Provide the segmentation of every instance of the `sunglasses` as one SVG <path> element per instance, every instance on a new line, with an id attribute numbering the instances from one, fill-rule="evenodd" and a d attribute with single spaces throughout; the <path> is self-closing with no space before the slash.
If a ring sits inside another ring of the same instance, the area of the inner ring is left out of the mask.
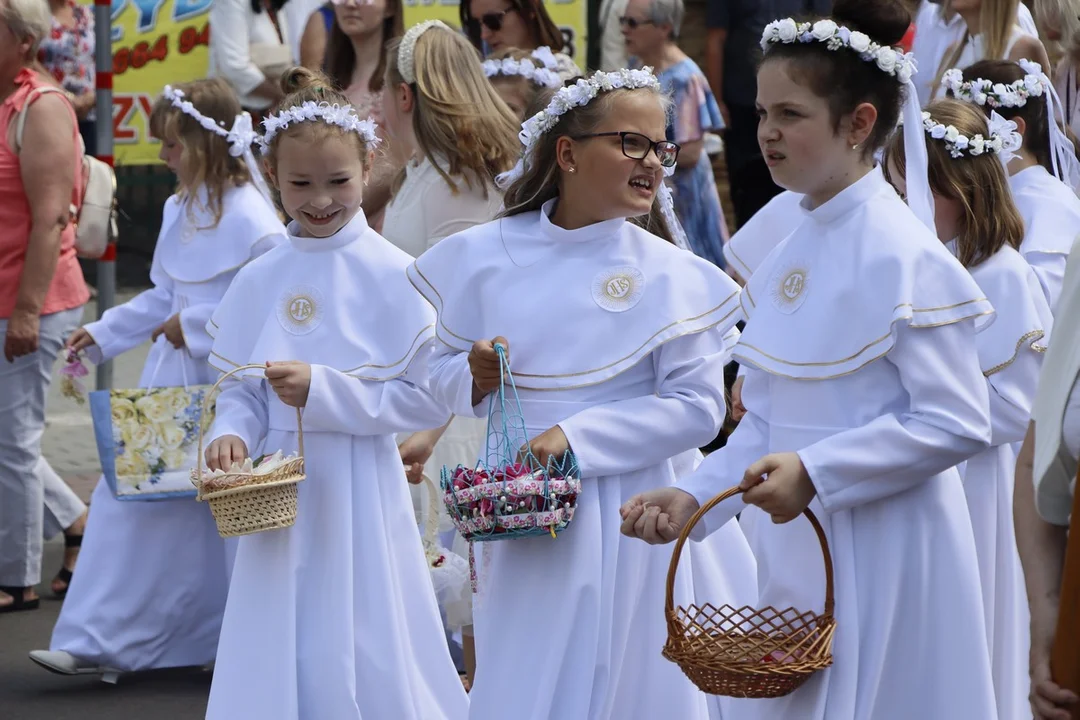
<path id="1" fill-rule="evenodd" d="M 639 20 L 635 18 L 627 16 L 619 17 L 619 25 L 632 30 L 634 30 L 642 25 L 651 25 L 656 23 L 652 20 L 647 19 L 643 20 Z"/>
<path id="2" fill-rule="evenodd" d="M 635 132 L 621 131 L 595 133 L 571 137 L 575 140 L 581 140 L 600 137 L 620 137 L 622 153 L 628 158 L 638 160 L 645 159 L 651 151 L 655 151 L 657 157 L 663 167 L 672 167 L 676 164 L 680 147 L 677 143 L 666 141 L 653 141 L 646 136 Z"/>
<path id="3" fill-rule="evenodd" d="M 486 13 L 477 18 L 469 18 L 468 23 L 474 30 L 479 31 L 481 25 L 487 28 L 492 32 L 497 32 L 501 30 L 506 15 L 517 10 L 512 7 L 503 11 Z"/>

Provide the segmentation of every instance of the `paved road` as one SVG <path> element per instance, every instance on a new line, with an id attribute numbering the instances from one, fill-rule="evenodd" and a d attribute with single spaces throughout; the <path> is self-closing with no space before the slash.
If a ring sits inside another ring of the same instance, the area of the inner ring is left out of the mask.
<path id="1" fill-rule="evenodd" d="M 38 611 L 0 615 L 0 720 L 201 720 L 204 716 L 211 675 L 199 669 L 166 671 L 122 676 L 117 685 L 108 685 L 93 677 L 63 677 L 46 672 L 26 659 L 30 649 L 47 647 L 52 629 L 61 607 L 59 600 L 46 599 Z M 84 499 L 88 498 L 98 478 L 98 458 L 88 409 L 62 397 L 54 381 L 48 402 L 48 425 L 43 440 L 43 453 L 57 471 Z M 135 387 L 149 347 L 148 343 L 114 362 L 114 384 L 118 387 Z M 46 544 L 44 572 L 48 580 L 61 565 L 62 542 L 57 540 Z M 85 314 L 87 320 L 94 318 L 96 310 L 91 304 Z M 126 300 L 133 293 L 121 293 L 119 301 Z M 40 590 L 48 592 L 47 582 Z"/>

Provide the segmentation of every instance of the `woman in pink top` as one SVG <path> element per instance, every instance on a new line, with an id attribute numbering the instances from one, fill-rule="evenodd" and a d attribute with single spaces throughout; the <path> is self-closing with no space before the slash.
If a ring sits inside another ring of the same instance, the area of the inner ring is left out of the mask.
<path id="1" fill-rule="evenodd" d="M 44 403 L 54 362 L 65 337 L 79 323 L 88 294 L 76 257 L 69 207 L 82 182 L 77 122 L 73 108 L 63 94 L 34 92 L 44 84 L 31 67 L 41 40 L 50 31 L 51 17 L 46 0 L 0 0 L 0 198 L 0 335 L 3 339 L 4 362 L 0 362 L 0 407 L 6 419 L 0 425 L 0 613 L 37 608 L 39 600 L 33 587 L 40 581 L 43 534 L 82 524 L 85 508 L 40 455 L 40 442 L 45 422 Z M 21 150 L 15 148 L 15 118 L 29 104 Z"/>

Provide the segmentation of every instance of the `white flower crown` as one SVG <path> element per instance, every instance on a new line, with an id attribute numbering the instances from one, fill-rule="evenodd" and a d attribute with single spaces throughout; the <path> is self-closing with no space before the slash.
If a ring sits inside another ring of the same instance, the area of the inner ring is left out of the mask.
<path id="1" fill-rule="evenodd" d="M 992 108 L 1017 108 L 1025 106 L 1029 97 L 1041 97 L 1049 91 L 1046 77 L 1038 65 L 1022 59 L 1020 64 L 1027 74 L 1022 78 L 1007 85 L 980 78 L 964 81 L 962 69 L 954 68 L 947 70 L 942 77 L 942 84 L 957 99 L 981 106 L 988 106 Z"/>
<path id="2" fill-rule="evenodd" d="M 563 82 L 557 71 L 558 63 L 549 47 L 540 47 L 531 53 L 531 57 L 518 60 L 508 57 L 501 60 L 488 59 L 483 62 L 483 69 L 487 77 L 502 76 L 521 76 L 542 87 L 555 89 L 562 86 Z M 532 60 L 541 62 L 542 67 L 538 67 Z"/>
<path id="3" fill-rule="evenodd" d="M 376 123 L 370 118 L 360 119 L 351 105 L 342 105 L 309 101 L 267 116 L 262 122 L 266 132 L 261 140 L 263 154 L 267 154 L 273 138 L 281 131 L 296 123 L 318 121 L 337 126 L 348 132 L 353 132 L 361 136 L 368 149 L 377 146 L 381 141 L 376 132 Z"/>
<path id="4" fill-rule="evenodd" d="M 765 28 L 761 41 L 763 51 L 771 44 L 780 43 L 785 44 L 818 42 L 825 43 L 830 51 L 848 48 L 858 53 L 864 61 L 875 63 L 880 70 L 897 78 L 900 83 L 907 83 L 918 70 L 912 54 L 887 46 L 878 45 L 865 33 L 851 30 L 829 19 L 818 20 L 814 23 L 798 23 L 791 17 L 770 22 Z"/>
<path id="5" fill-rule="evenodd" d="M 169 100 L 173 106 L 194 119 L 205 129 L 225 139 L 230 145 L 229 153 L 234 157 L 241 157 L 250 146 L 257 141 L 258 137 L 254 130 L 248 113 L 244 112 L 236 116 L 232 128 L 227 130 L 222 123 L 204 115 L 189 101 L 184 99 L 185 95 L 182 91 L 167 84 L 162 91 L 162 96 Z"/>
<path id="6" fill-rule="evenodd" d="M 1017 124 L 1013 121 L 1005 119 L 993 110 L 988 121 L 988 138 L 979 133 L 970 138 L 961 134 L 955 126 L 942 124 L 933 119 L 929 111 L 922 114 L 924 130 L 934 139 L 943 140 L 952 158 L 959 158 L 965 155 L 976 157 L 988 153 L 996 153 L 1005 164 L 1013 157 L 1022 144 L 1022 138 L 1017 129 Z"/>

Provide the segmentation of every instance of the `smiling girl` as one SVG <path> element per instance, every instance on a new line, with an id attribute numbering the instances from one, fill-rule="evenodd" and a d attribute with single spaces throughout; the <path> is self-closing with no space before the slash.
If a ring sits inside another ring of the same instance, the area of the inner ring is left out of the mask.
<path id="1" fill-rule="evenodd" d="M 675 488 L 664 488 L 632 498 L 623 509 L 625 532 L 657 544 L 672 541 L 701 504 L 735 485 L 745 494 L 720 505 L 695 528 L 694 538 L 706 535 L 737 512 L 758 561 L 758 606 L 821 612 L 826 576 L 815 531 L 799 514 L 811 507 L 827 533 L 834 571 L 836 628 L 832 664 L 785 698 L 733 701 L 732 718 L 835 720 L 996 717 L 972 529 L 956 464 L 986 449 L 992 440 L 987 391 L 977 352 L 976 333 L 994 314 L 983 292 L 934 234 L 923 131 L 908 57 L 890 48 L 908 30 L 908 12 L 890 0 L 837 1 L 832 19 L 801 25 L 790 18 L 768 24 L 763 37 L 764 59 L 758 74 L 759 143 L 776 183 L 804 196 L 805 220 L 756 267 L 740 298 L 746 325 L 733 355 L 746 370 L 742 396 L 747 413 L 726 443 Z M 874 159 L 894 131 L 903 110 L 909 208 L 883 176 Z"/>
<path id="2" fill-rule="evenodd" d="M 287 98 L 265 122 L 269 172 L 290 218 L 289 242 L 240 272 L 207 326 L 215 338 L 210 364 L 223 372 L 256 362 L 267 367 L 224 385 L 205 458 L 210 469 L 222 469 L 264 453 L 297 451 L 297 408 L 303 408 L 306 480 L 298 486 L 299 513 L 294 527 L 240 537 L 207 714 L 210 720 L 246 718 L 269 720 L 392 718 L 396 720 L 461 719 L 467 715 L 467 699 L 449 655 L 393 434 L 445 424 L 449 414 L 423 388 L 434 315 L 404 278 L 408 257 L 368 227 L 361 206 L 377 140 L 372 122 L 359 120 L 341 95 L 307 70 L 295 69 L 282 79 Z"/>
<path id="3" fill-rule="evenodd" d="M 675 480 L 671 458 L 713 440 L 725 416 L 723 371 L 737 334 L 732 325 L 739 289 L 714 265 L 674 246 L 661 210 L 664 172 L 676 164 L 680 148 L 664 138 L 669 101 L 649 70 L 600 73 L 558 92 L 545 111 L 524 123 L 525 158 L 509 173 L 502 218 L 444 239 L 410 266 L 409 278 L 438 311 L 436 348 L 430 365 L 433 393 L 460 415 L 486 418 L 489 394 L 499 386 L 499 364 L 493 342 L 507 345 L 533 452 L 541 462 L 574 451 L 583 485 L 573 524 L 557 538 L 528 538 L 483 544 L 475 619 L 478 674 L 471 694 L 471 717 L 482 719 L 509 716 L 526 720 L 668 717 L 693 720 L 708 718 L 708 699 L 657 652 L 664 639 L 663 594 L 669 554 L 620 537 L 617 509 L 631 493 Z M 727 602 L 740 605 L 752 599 L 753 562 L 736 525 L 725 535 Z M 691 592 L 690 569 L 677 580 L 680 596 Z"/>

